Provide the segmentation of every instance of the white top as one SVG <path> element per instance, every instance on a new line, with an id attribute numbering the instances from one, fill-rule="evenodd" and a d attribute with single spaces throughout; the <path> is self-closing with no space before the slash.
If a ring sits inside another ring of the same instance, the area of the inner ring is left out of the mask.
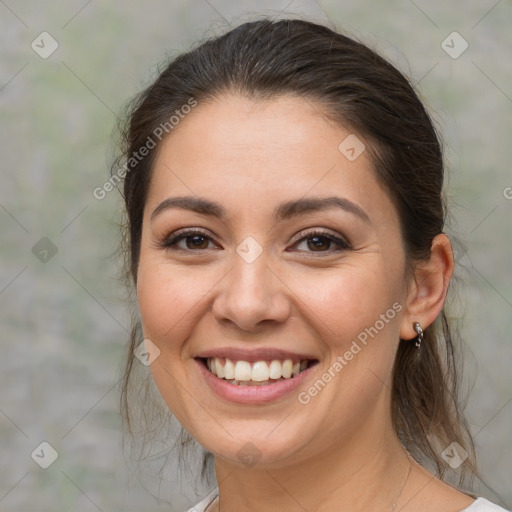
<path id="1" fill-rule="evenodd" d="M 478 497 L 470 506 L 460 512 L 511 512 L 489 501 L 482 497 Z M 188 509 L 188 512 L 204 512 L 207 508 L 216 498 L 218 494 L 218 490 L 214 489 L 210 494 L 192 508 Z"/>

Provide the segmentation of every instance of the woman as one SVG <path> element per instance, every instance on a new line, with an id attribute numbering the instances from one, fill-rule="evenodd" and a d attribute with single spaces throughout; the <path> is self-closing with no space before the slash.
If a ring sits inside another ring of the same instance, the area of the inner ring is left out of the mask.
<path id="1" fill-rule="evenodd" d="M 263 19 L 242 25 L 176 58 L 136 100 L 128 119 L 124 151 L 127 275 L 133 280 L 140 317 L 134 323 L 123 391 L 124 414 L 130 430 L 130 393 L 136 356 L 147 366 L 162 398 L 187 432 L 206 450 L 205 465 L 213 454 L 217 487 L 191 510 L 368 511 L 496 511 L 505 510 L 464 488 L 464 477 L 476 473 L 472 439 L 458 405 L 453 344 L 443 307 L 454 268 L 452 248 L 444 229 L 442 148 L 431 120 L 408 81 L 397 69 L 359 42 L 309 21 Z M 442 480 L 456 468 L 460 475 L 458 488 Z"/>

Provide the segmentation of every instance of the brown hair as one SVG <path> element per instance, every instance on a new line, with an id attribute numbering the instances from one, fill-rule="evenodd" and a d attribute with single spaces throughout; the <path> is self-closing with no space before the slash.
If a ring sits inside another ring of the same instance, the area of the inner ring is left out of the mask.
<path id="1" fill-rule="evenodd" d="M 258 99 L 270 99 L 282 94 L 295 94 L 317 105 L 323 115 L 364 138 L 377 176 L 387 189 L 399 213 L 405 252 L 411 269 L 417 261 L 429 258 L 432 239 L 444 229 L 446 212 L 443 197 L 444 168 L 441 142 L 431 119 L 407 78 L 392 65 L 364 44 L 322 25 L 298 19 L 271 20 L 264 17 L 241 25 L 224 34 L 205 41 L 196 48 L 173 59 L 152 84 L 132 101 L 123 135 L 123 155 L 128 161 L 169 118 L 192 98 L 200 103 L 230 92 Z M 413 343 L 401 340 L 395 361 L 392 390 L 392 416 L 395 429 L 404 447 L 423 465 L 430 465 L 443 479 L 446 465 L 440 453 L 453 442 L 458 442 L 470 455 L 460 469 L 459 485 L 463 484 L 466 476 L 477 475 L 473 443 L 458 396 L 458 374 L 454 345 L 447 317 L 444 311 L 434 324 L 426 328 L 421 350 L 417 350 Z M 136 285 L 144 206 L 156 150 L 152 150 L 143 158 L 133 161 L 124 181 L 124 198 L 126 209 L 125 231 L 121 246 L 125 253 L 125 277 Z M 134 317 L 121 397 L 122 412 L 128 430 L 131 434 L 130 380 L 134 369 L 134 350 L 142 340 L 140 322 Z M 201 476 L 204 476 L 211 454 L 205 452 Z M 191 438 L 182 431 L 181 444 L 190 444 Z"/>

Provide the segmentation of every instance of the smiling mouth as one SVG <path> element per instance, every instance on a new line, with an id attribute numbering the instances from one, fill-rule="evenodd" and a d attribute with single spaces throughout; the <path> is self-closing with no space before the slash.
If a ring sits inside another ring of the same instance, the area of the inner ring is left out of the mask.
<path id="1" fill-rule="evenodd" d="M 228 383 L 237 386 L 261 386 L 270 385 L 282 381 L 292 379 L 299 374 L 318 363 L 318 360 L 303 359 L 265 360 L 252 362 L 241 360 L 235 360 L 223 357 L 211 357 L 209 358 L 198 358 L 202 363 L 212 374 Z"/>

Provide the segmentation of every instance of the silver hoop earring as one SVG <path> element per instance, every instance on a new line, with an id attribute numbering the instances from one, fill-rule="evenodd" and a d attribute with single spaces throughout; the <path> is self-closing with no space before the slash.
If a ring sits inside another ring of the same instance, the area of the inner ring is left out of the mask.
<path id="1" fill-rule="evenodd" d="M 419 349 L 424 336 L 424 332 L 419 323 L 415 322 L 413 326 L 417 334 L 417 335 L 415 339 L 416 340 L 415 344 L 418 349 Z"/>

